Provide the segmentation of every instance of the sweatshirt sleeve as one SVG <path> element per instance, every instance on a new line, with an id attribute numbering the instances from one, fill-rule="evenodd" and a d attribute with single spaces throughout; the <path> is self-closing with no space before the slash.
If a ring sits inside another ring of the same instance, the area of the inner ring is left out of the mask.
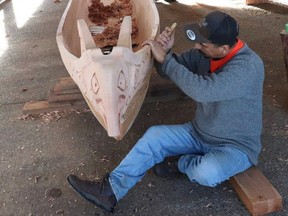
<path id="1" fill-rule="evenodd" d="M 217 73 L 207 76 L 200 75 L 190 70 L 185 66 L 181 64 L 169 53 L 166 57 L 164 62 L 161 66 L 162 76 L 164 75 L 168 77 L 186 94 L 197 102 L 214 102 L 242 97 L 247 97 L 247 93 L 253 88 L 253 83 L 255 83 L 256 79 L 263 79 L 263 73 L 256 74 L 260 71 L 264 71 L 262 60 L 255 54 L 249 55 L 249 58 L 241 58 L 241 55 L 237 55 L 232 59 Z"/>
<path id="2" fill-rule="evenodd" d="M 191 72 L 193 73 L 197 73 L 202 75 L 205 74 L 207 75 L 207 71 L 209 70 L 209 66 L 207 64 L 207 59 L 204 60 L 205 63 L 203 65 L 203 61 L 200 60 L 204 58 L 201 54 L 200 54 L 198 50 L 194 49 L 189 49 L 191 50 L 188 50 L 179 55 L 170 51 L 167 55 L 166 58 L 166 60 L 168 56 L 171 56 L 178 64 L 182 65 L 186 68 Z M 166 73 L 166 71 L 163 71 L 163 67 L 162 69 L 163 64 L 158 63 L 160 62 L 155 61 L 155 66 L 158 73 L 162 78 L 169 78 Z M 203 71 L 206 71 L 206 73 L 203 73 Z M 199 70 L 198 68 L 200 67 L 201 69 Z"/>

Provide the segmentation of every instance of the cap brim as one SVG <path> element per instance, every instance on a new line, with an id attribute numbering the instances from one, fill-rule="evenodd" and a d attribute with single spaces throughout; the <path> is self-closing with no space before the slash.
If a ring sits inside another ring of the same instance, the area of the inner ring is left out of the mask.
<path id="1" fill-rule="evenodd" d="M 190 24 L 185 26 L 184 27 L 185 32 L 187 39 L 188 37 L 188 40 L 198 43 L 209 43 L 210 41 L 203 36 L 201 34 L 198 29 L 198 24 Z"/>

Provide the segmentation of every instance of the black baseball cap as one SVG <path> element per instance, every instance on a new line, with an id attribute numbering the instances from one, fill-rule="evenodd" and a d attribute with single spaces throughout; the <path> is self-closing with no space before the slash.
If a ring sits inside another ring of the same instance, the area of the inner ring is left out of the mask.
<path id="1" fill-rule="evenodd" d="M 211 43 L 223 45 L 230 45 L 234 43 L 239 33 L 239 27 L 235 19 L 230 16 L 229 15 L 219 11 L 213 11 L 208 14 L 204 19 L 197 24 L 190 24 L 185 26 L 185 30 L 187 38 L 190 40 L 197 43 Z"/>

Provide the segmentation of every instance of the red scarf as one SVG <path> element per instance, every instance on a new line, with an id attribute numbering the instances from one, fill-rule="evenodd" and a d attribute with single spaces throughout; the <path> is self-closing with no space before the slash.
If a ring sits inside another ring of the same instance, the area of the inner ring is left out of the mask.
<path id="1" fill-rule="evenodd" d="M 225 64 L 235 55 L 236 55 L 239 50 L 244 46 L 244 42 L 242 40 L 238 39 L 237 43 L 231 51 L 223 58 L 219 60 L 215 60 L 211 59 L 210 64 L 211 62 L 210 66 L 210 70 L 212 74 L 213 73 L 220 68 Z"/>

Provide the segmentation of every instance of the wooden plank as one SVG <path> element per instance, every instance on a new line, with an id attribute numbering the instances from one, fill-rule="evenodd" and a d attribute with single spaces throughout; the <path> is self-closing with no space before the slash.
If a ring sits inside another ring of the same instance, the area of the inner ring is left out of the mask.
<path id="1" fill-rule="evenodd" d="M 282 205 L 282 198 L 281 196 L 269 181 L 262 173 L 262 172 L 255 167 L 251 167 L 246 171 L 236 175 L 229 180 L 230 183 L 233 187 L 247 208 L 251 215 L 256 216 L 264 215 L 273 212 L 282 210 L 283 206 Z"/>
<path id="2" fill-rule="evenodd" d="M 80 91 L 77 85 L 73 80 L 71 77 L 64 77 L 60 79 L 56 84 L 53 89 L 53 90 L 55 93 L 62 92 L 66 90 L 73 90 L 78 89 Z"/>
<path id="3" fill-rule="evenodd" d="M 145 103 L 161 102 L 172 101 L 188 99 L 190 98 L 185 94 L 170 80 L 164 79 L 158 75 L 156 71 L 154 72 L 153 72 L 151 76 L 150 83 L 144 102 Z"/>
<path id="4" fill-rule="evenodd" d="M 187 99 L 188 97 L 173 83 L 169 80 L 166 80 L 162 78 L 156 73 L 152 73 L 151 79 L 150 82 L 150 86 L 148 89 L 144 103 L 150 103 L 157 102 L 163 101 L 161 102 L 169 101 Z M 74 95 L 72 96 L 62 96 L 65 94 L 81 94 L 81 93 L 78 87 L 71 77 L 62 77 L 50 93 L 51 97 L 54 95 L 62 95 L 57 98 L 57 96 L 53 96 L 54 97 L 49 100 L 52 104 L 54 99 L 59 102 L 64 100 L 65 98 L 66 102 L 70 98 L 70 100 L 75 100 L 74 96 L 75 96 L 77 100 L 81 98 L 79 97 Z"/>
<path id="5" fill-rule="evenodd" d="M 65 94 L 76 94 L 81 93 L 79 88 L 76 83 L 75 83 L 71 77 L 62 77 L 56 84 L 52 90 L 51 89 L 50 94 L 56 94 L 54 95 Z"/>
<path id="6" fill-rule="evenodd" d="M 23 114 L 38 114 L 48 112 L 64 110 L 71 109 L 82 109 L 89 108 L 78 87 L 71 77 L 62 77 L 56 84 L 49 94 L 48 99 L 44 101 L 30 102 L 25 103 L 23 110 Z M 162 79 L 158 74 L 154 73 L 155 74 L 151 77 L 150 86 L 148 89 L 144 102 L 145 103 L 163 102 L 176 100 L 187 99 L 188 97 L 174 84 L 171 81 Z"/>
<path id="7" fill-rule="evenodd" d="M 59 81 L 57 82 L 62 83 L 75 83 L 76 84 L 71 77 L 72 76 L 65 76 L 67 77 L 63 77 L 59 78 Z"/>
<path id="8" fill-rule="evenodd" d="M 84 100 L 82 95 L 79 91 L 79 93 L 69 94 L 54 94 L 53 91 L 51 91 L 48 97 L 48 101 L 49 103 L 53 103 L 67 101 L 69 102 L 77 100 Z"/>
<path id="9" fill-rule="evenodd" d="M 70 110 L 75 109 L 73 110 L 82 109 L 88 108 L 88 106 L 86 102 L 84 103 L 76 102 L 78 103 L 67 103 L 63 104 L 63 103 L 52 104 L 47 101 L 39 101 L 35 102 L 26 102 L 23 108 L 23 114 L 38 114 L 56 111 Z"/>
<path id="10" fill-rule="evenodd" d="M 81 94 L 80 90 L 78 89 L 80 88 L 76 88 L 72 89 L 64 89 L 60 91 L 54 91 L 54 88 L 53 91 L 52 89 L 53 93 L 51 91 L 51 94 L 57 95 L 72 94 Z"/>
<path id="11" fill-rule="evenodd" d="M 178 87 L 174 85 L 167 84 L 165 85 L 156 85 L 150 86 L 150 87 L 147 92 L 146 97 L 144 101 L 144 103 L 162 102 L 189 99 L 189 97 L 182 92 Z"/>
<path id="12" fill-rule="evenodd" d="M 48 109 L 49 111 L 49 106 L 48 101 L 40 101 L 36 102 L 26 102 L 23 108 L 23 113 L 26 114 L 39 114 L 45 112 L 49 112 Z"/>
<path id="13" fill-rule="evenodd" d="M 52 103 L 54 102 L 49 102 L 49 106 L 50 108 L 54 108 L 65 107 L 67 109 L 77 107 L 81 107 L 81 109 L 88 108 L 89 108 L 88 105 L 84 99 L 83 97 L 83 100 L 71 101 L 72 102 L 67 101 Z"/>

